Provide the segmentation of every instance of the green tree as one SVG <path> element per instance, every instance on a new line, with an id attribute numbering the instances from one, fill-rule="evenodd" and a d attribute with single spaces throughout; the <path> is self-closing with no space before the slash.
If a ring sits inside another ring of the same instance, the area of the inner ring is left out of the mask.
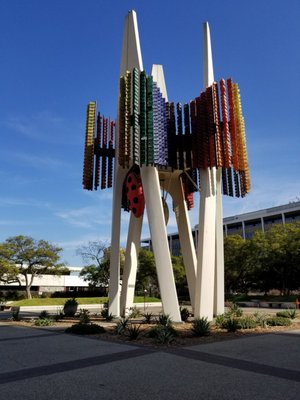
<path id="1" fill-rule="evenodd" d="M 138 266 L 136 284 L 136 290 L 141 291 L 146 289 L 150 295 L 155 295 L 159 294 L 159 286 L 156 267 L 155 258 L 153 252 L 142 248 L 139 252 L 138 261 Z M 171 258 L 173 269 L 175 282 L 178 293 L 182 295 L 188 295 L 186 276 L 182 257 L 172 256 Z"/>
<path id="2" fill-rule="evenodd" d="M 234 292 L 247 292 L 252 284 L 251 274 L 249 264 L 249 242 L 244 240 L 240 235 L 231 235 L 224 238 L 224 257 L 225 279 L 225 290 L 227 293 Z"/>
<path id="3" fill-rule="evenodd" d="M 110 257 L 111 249 L 105 242 L 99 241 L 91 241 L 86 245 L 84 245 L 78 248 L 77 253 L 81 256 L 83 261 L 86 265 L 81 270 L 80 274 L 84 279 L 85 281 L 89 282 L 90 287 L 94 288 L 99 287 L 107 287 L 109 282 L 110 268 Z M 124 255 L 124 250 L 120 248 L 120 256 L 121 272 L 124 265 L 125 256 Z"/>
<path id="4" fill-rule="evenodd" d="M 153 295 L 159 291 L 158 286 L 158 281 L 157 277 L 155 260 L 154 255 L 151 251 L 144 249 L 140 249 L 138 257 L 138 266 L 136 282 L 136 290 L 147 290 L 149 293 L 149 295 Z"/>
<path id="5" fill-rule="evenodd" d="M 275 288 L 280 290 L 283 295 L 289 295 L 291 290 L 299 288 L 300 284 L 300 221 L 297 222 L 274 225 L 263 234 L 262 232 L 256 232 L 251 241 L 252 264 L 255 266 L 255 276 L 258 283 L 264 291 Z"/>
<path id="6" fill-rule="evenodd" d="M 178 296 L 181 297 L 188 298 L 189 294 L 187 280 L 182 256 L 172 256 L 171 258 L 174 275 L 175 283 L 177 291 Z"/>
<path id="7" fill-rule="evenodd" d="M 6 259 L 1 258 L 0 261 L 0 281 L 1 281 L 8 284 L 13 283 L 19 283 L 21 286 L 21 282 L 18 274 L 18 270 L 15 266 L 10 264 Z"/>
<path id="8" fill-rule="evenodd" d="M 28 236 L 19 235 L 6 239 L 6 241 L 0 244 L 0 260 L 1 270 L 7 271 L 4 274 L 0 273 L 5 281 L 11 283 L 15 277 L 15 282 L 20 282 L 20 275 L 25 277 L 26 295 L 29 300 L 31 297 L 31 289 L 33 281 L 35 277 L 44 274 L 49 273 L 57 275 L 62 273 L 65 269 L 63 263 L 58 263 L 62 249 L 51 244 L 43 239 L 38 241 Z"/>

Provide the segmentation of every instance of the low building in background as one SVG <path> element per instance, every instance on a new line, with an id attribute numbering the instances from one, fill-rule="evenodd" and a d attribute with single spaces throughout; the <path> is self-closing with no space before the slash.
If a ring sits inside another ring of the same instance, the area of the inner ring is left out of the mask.
<path id="1" fill-rule="evenodd" d="M 239 235 L 245 239 L 249 239 L 254 235 L 255 231 L 260 230 L 264 232 L 275 224 L 283 224 L 295 221 L 300 220 L 300 201 L 296 201 L 280 206 L 260 210 L 256 211 L 228 217 L 223 219 L 223 226 L 224 236 L 233 235 Z M 169 248 L 172 255 L 177 256 L 181 255 L 180 242 L 178 233 L 173 233 L 168 235 Z M 141 247 L 152 250 L 151 238 L 146 238 L 141 240 Z M 198 237 L 198 225 L 196 225 L 192 231 L 195 247 L 197 247 Z"/>
<path id="2" fill-rule="evenodd" d="M 57 292 L 69 292 L 84 291 L 89 289 L 89 285 L 80 275 L 81 267 L 76 267 L 68 266 L 65 268 L 69 271 L 59 275 L 55 275 L 47 274 L 38 276 L 34 278 L 32 288 L 31 286 L 31 291 L 40 294 L 50 293 Z M 20 275 L 21 286 L 16 283 L 6 284 L 0 281 L 0 292 L 13 290 L 25 291 L 25 276 Z M 28 276 L 30 280 L 30 275 L 28 275 Z"/>

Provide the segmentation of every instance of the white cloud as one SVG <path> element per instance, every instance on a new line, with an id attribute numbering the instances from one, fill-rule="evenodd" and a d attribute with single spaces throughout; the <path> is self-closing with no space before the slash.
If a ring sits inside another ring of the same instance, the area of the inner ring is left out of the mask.
<path id="1" fill-rule="evenodd" d="M 71 144 L 76 142 L 76 136 L 72 135 L 75 129 L 71 127 L 72 121 L 67 121 L 62 117 L 55 115 L 52 112 L 44 110 L 30 116 L 15 116 L 8 119 L 5 125 L 12 130 L 28 138 L 39 141 L 48 143 Z M 82 131 L 82 127 L 78 123 L 77 130 Z M 72 137 L 72 141 L 68 140 Z"/>
<path id="2" fill-rule="evenodd" d="M 34 200 L 36 199 L 17 197 L 19 198 L 4 197 L 0 197 L 0 205 L 5 206 L 13 206 L 11 207 L 18 206 L 23 206 L 36 208 L 36 207 L 40 208 L 44 208 L 51 209 L 52 207 L 51 203 L 42 201 Z"/>
<path id="3" fill-rule="evenodd" d="M 62 160 L 47 156 L 38 156 L 30 154 L 20 153 L 13 153 L 13 157 L 18 159 L 36 168 L 45 168 L 55 170 L 64 168 L 69 167 L 71 167 L 71 165 Z"/>
<path id="4" fill-rule="evenodd" d="M 85 228 L 91 228 L 97 226 L 102 225 L 106 226 L 111 224 L 111 209 L 108 210 L 107 208 L 101 209 L 100 206 L 87 206 L 79 208 L 76 209 L 56 212 L 55 215 L 62 219 L 69 224 L 80 227 Z"/>

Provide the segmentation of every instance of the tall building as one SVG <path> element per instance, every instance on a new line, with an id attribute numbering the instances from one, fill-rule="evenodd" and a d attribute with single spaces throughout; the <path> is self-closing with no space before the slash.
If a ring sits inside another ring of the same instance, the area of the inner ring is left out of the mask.
<path id="1" fill-rule="evenodd" d="M 241 236 L 245 239 L 250 239 L 257 230 L 265 231 L 275 224 L 283 224 L 295 221 L 300 219 L 300 201 L 296 201 L 280 206 L 260 210 L 232 216 L 223 219 L 223 226 L 224 236 L 237 234 Z M 177 256 L 181 254 L 179 238 L 178 233 L 173 233 L 168 235 L 168 239 L 170 250 L 172 255 Z M 150 250 L 152 250 L 151 239 L 147 238 L 141 240 L 141 246 Z M 197 246 L 198 236 L 198 225 L 196 225 L 192 231 L 195 247 Z"/>

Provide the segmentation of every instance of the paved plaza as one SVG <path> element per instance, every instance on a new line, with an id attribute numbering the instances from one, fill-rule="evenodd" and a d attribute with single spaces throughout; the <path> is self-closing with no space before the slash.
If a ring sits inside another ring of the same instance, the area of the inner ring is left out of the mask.
<path id="1" fill-rule="evenodd" d="M 75 400 L 94 399 L 116 400 L 129 399 L 173 399 L 198 399 L 263 400 L 268 399 L 299 400 L 300 386 L 300 331 L 291 331 L 272 334 L 258 335 L 237 339 L 188 347 L 174 348 L 141 346 L 137 344 L 111 342 L 85 337 L 65 334 L 54 328 L 41 329 L 12 326 L 4 322 L 0 322 L 0 352 L 1 356 L 0 373 L 0 399 L 24 400 L 69 399 Z"/>

